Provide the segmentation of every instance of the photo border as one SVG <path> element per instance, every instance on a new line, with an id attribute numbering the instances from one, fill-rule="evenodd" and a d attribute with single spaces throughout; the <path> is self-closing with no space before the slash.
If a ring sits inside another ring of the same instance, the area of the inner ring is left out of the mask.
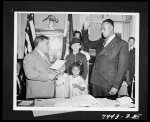
<path id="1" fill-rule="evenodd" d="M 130 1 L 126 2 L 113 2 L 108 1 L 92 2 L 86 1 L 88 2 L 62 2 L 40 1 L 42 2 L 32 1 L 28 2 L 24 1 L 7 1 L 3 3 L 3 23 L 3 52 L 5 52 L 3 56 L 3 71 L 2 94 L 2 118 L 5 120 L 40 120 L 38 119 L 47 120 L 69 120 L 67 119 L 75 120 L 80 119 L 84 120 L 86 119 L 93 120 L 97 120 L 108 119 L 103 117 L 103 115 L 122 115 L 124 116 L 129 115 L 128 118 L 120 118 L 123 119 L 134 119 L 130 117 L 136 115 L 142 115 L 137 119 L 144 120 L 148 119 L 148 92 L 148 36 L 148 1 L 138 1 L 134 2 Z M 81 111 L 65 113 L 61 113 L 57 114 L 44 116 L 40 117 L 33 117 L 32 111 L 19 111 L 13 110 L 13 66 L 14 44 L 12 40 L 14 40 L 14 11 L 34 11 L 61 11 L 86 12 L 104 11 L 109 12 L 113 11 L 114 12 L 135 12 L 140 13 L 140 34 L 139 51 L 140 49 L 139 56 L 140 56 L 139 61 L 139 88 L 140 86 L 139 93 L 139 111 L 135 112 L 131 112 L 129 111 L 125 112 L 103 111 Z M 110 119 L 112 118 L 107 118 Z"/>
<path id="2" fill-rule="evenodd" d="M 139 109 L 139 18 L 140 20 L 139 15 L 140 15 L 139 13 L 119 12 L 38 12 L 32 11 L 28 12 L 24 11 L 25 12 L 15 11 L 14 14 L 14 48 L 14 76 L 13 87 L 14 85 L 13 94 L 13 110 L 33 110 L 50 111 L 59 111 L 57 110 L 64 111 L 138 111 Z M 17 106 L 17 101 L 15 95 L 17 93 L 16 88 L 16 66 L 17 68 L 16 64 L 17 60 L 16 56 L 17 52 L 17 18 L 17 14 L 18 14 L 22 13 L 31 13 L 38 14 L 36 13 L 43 14 L 81 14 L 79 15 L 85 14 L 89 14 L 102 15 L 100 14 L 107 15 L 130 15 L 135 16 L 135 20 L 136 20 L 134 31 L 135 29 L 135 35 L 136 39 L 135 44 L 136 51 L 135 52 L 136 57 L 135 64 L 135 77 L 136 81 L 135 86 L 135 108 L 116 108 L 112 107 L 97 108 L 91 107 L 93 108 L 75 107 L 35 107 L 27 106 L 29 107 L 21 106 L 23 107 Z"/>

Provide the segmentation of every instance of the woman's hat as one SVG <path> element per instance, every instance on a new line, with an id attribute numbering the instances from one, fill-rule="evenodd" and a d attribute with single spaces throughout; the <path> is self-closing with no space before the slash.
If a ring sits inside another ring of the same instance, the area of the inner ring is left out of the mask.
<path id="1" fill-rule="evenodd" d="M 82 44 L 81 40 L 77 38 L 73 38 L 71 42 L 70 41 L 70 46 L 72 46 L 72 44 L 78 43 Z"/>

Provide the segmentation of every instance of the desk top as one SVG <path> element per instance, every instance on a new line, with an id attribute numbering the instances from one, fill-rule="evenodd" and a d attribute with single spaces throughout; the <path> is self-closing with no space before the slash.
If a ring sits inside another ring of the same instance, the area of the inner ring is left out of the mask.
<path id="1" fill-rule="evenodd" d="M 42 107 L 120 107 L 133 108 L 136 106 L 133 103 L 133 102 L 124 103 L 122 104 L 117 101 L 118 100 L 113 100 L 105 98 L 94 98 L 93 96 L 86 94 L 88 95 L 83 95 L 76 97 L 70 98 L 64 99 L 66 98 L 59 98 L 43 99 L 27 100 L 23 100 L 18 102 L 17 106 L 24 106 L 29 107 L 27 106 Z"/>

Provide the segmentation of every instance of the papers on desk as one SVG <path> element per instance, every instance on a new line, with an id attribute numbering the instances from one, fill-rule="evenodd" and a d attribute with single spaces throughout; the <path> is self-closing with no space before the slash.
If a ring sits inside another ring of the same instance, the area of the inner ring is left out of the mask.
<path id="1" fill-rule="evenodd" d="M 58 58 L 50 68 L 55 70 L 59 70 L 65 63 L 67 61 L 63 60 L 60 60 Z"/>
<path id="2" fill-rule="evenodd" d="M 97 104 L 101 107 L 103 107 L 103 105 L 98 101 L 97 100 L 97 99 L 92 96 L 88 94 L 83 94 L 85 95 L 76 96 L 71 98 L 72 105 L 73 107 L 80 106 L 85 107 L 83 106 L 87 107 L 85 106 L 89 107 L 93 105 Z"/>
<path id="3" fill-rule="evenodd" d="M 135 104 L 131 103 L 127 103 L 122 105 L 118 106 L 120 107 L 125 108 L 135 108 Z"/>
<path id="4" fill-rule="evenodd" d="M 127 108 L 134 108 L 135 106 L 136 105 L 131 102 L 133 102 L 131 98 L 129 97 L 122 97 L 115 100 L 113 100 L 106 98 L 97 98 L 98 101 L 105 107 L 119 107 L 122 108 L 120 107 Z"/>
<path id="5" fill-rule="evenodd" d="M 135 104 L 133 104 L 133 100 L 129 97 L 125 96 L 126 97 L 122 97 L 115 100 L 119 103 L 119 107 L 122 107 L 131 108 L 135 107 Z"/>
<path id="6" fill-rule="evenodd" d="M 116 100 L 121 104 L 119 105 L 129 104 L 127 103 L 132 103 L 134 101 L 129 97 L 125 96 L 126 97 L 117 98 Z"/>
<path id="7" fill-rule="evenodd" d="M 36 99 L 35 102 L 35 106 L 42 107 L 54 107 L 54 104 L 58 102 L 59 101 L 66 99 L 64 98 L 56 98 L 54 99 Z"/>
<path id="8" fill-rule="evenodd" d="M 119 105 L 119 104 L 116 100 L 112 100 L 107 98 L 97 98 L 98 101 L 105 107 L 115 107 Z"/>
<path id="9" fill-rule="evenodd" d="M 99 107 L 124 107 L 128 108 L 135 107 L 135 105 L 131 102 L 133 102 L 131 98 L 129 97 L 122 97 L 115 100 L 111 100 L 106 98 L 95 98 L 92 96 L 88 94 L 84 94 L 84 95 L 77 96 L 70 98 L 59 98 L 43 99 L 36 99 L 35 102 L 35 106 L 38 107 L 96 107 L 94 106 Z"/>
<path id="10" fill-rule="evenodd" d="M 54 105 L 54 102 L 50 101 L 50 99 L 36 99 L 35 102 L 35 106 L 42 107 L 50 106 L 48 107 L 50 107 Z"/>
<path id="11" fill-rule="evenodd" d="M 92 106 L 96 104 L 100 107 L 104 107 L 103 106 L 97 99 L 92 96 L 88 94 L 83 94 L 85 95 L 76 96 L 71 98 L 67 100 L 63 100 L 56 103 L 55 106 L 58 107 L 88 107 Z"/>
<path id="12" fill-rule="evenodd" d="M 31 101 L 25 100 L 22 101 L 17 105 L 22 106 L 27 106 L 31 105 L 33 101 L 29 100 Z"/>

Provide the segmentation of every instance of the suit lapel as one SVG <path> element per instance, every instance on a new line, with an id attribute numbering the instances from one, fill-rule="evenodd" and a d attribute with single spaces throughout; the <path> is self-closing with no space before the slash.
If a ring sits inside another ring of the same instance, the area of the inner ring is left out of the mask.
<path id="1" fill-rule="evenodd" d="M 47 63 L 45 59 L 43 59 L 43 58 L 37 50 L 34 50 L 34 52 L 39 62 L 40 61 L 45 67 L 46 68 L 50 67 L 48 63 Z"/>
<path id="2" fill-rule="evenodd" d="M 118 40 L 116 36 L 102 49 L 104 50 L 100 51 L 100 54 L 99 52 L 98 56 L 104 54 L 104 53 L 109 51 L 112 46 L 116 43 L 117 43 L 117 39 Z"/>
<path id="3" fill-rule="evenodd" d="M 47 55 L 46 56 L 47 59 L 46 62 L 49 66 L 50 68 L 51 64 L 50 61 Z"/>

